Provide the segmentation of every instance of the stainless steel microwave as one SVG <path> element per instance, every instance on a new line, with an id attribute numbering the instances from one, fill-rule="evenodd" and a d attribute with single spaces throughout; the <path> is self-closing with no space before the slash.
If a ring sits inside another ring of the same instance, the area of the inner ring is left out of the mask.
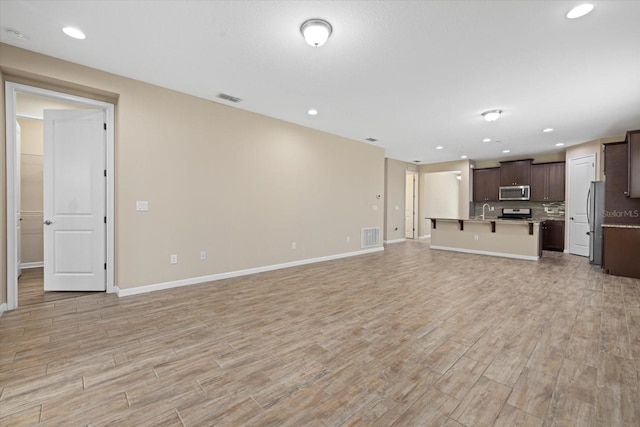
<path id="1" fill-rule="evenodd" d="M 522 186 L 507 186 L 499 187 L 499 201 L 512 200 L 530 200 L 530 186 L 526 185 Z"/>

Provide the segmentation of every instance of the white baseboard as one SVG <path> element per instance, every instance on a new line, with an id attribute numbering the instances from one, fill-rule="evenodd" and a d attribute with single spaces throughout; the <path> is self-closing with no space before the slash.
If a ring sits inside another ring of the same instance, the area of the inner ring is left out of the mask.
<path id="1" fill-rule="evenodd" d="M 361 255 L 382 251 L 384 251 L 384 247 L 380 246 L 374 248 L 322 257 L 308 259 L 266 266 L 230 272 L 191 278 L 174 281 L 148 285 L 132 288 L 122 289 L 116 286 L 116 292 L 119 297 L 129 296 L 144 293 L 203 283 L 247 275 L 293 267 Z"/>
<path id="2" fill-rule="evenodd" d="M 431 235 L 430 234 L 428 235 L 419 236 L 418 239 L 423 240 L 431 238 Z"/>
<path id="3" fill-rule="evenodd" d="M 42 261 L 38 262 L 34 262 L 22 263 L 20 265 L 21 269 L 26 269 L 39 268 L 44 267 L 44 262 Z"/>
<path id="4" fill-rule="evenodd" d="M 397 239 L 384 241 L 384 244 L 390 244 L 404 242 L 406 241 L 406 238 L 400 238 L 402 239 Z"/>
<path id="5" fill-rule="evenodd" d="M 513 254 L 478 250 L 458 248 L 431 245 L 430 248 L 432 249 L 450 251 L 466 253 L 485 255 L 526 260 L 536 261 L 539 260 L 539 256 L 533 256 Z"/>
<path id="6" fill-rule="evenodd" d="M 4 303 L 0 304 L 0 318 L 4 312 L 8 310 L 8 306 L 7 303 Z"/>

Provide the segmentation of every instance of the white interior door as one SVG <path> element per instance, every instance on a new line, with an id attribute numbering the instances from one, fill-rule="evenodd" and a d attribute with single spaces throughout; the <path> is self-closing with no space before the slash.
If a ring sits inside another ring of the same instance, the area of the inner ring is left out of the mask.
<path id="1" fill-rule="evenodd" d="M 569 209 L 569 252 L 573 254 L 584 256 L 589 256 L 589 226 L 587 214 L 587 195 L 589 190 L 590 182 L 595 180 L 595 154 L 570 160 L 569 186 L 570 190 L 569 199 L 570 204 Z"/>
<path id="2" fill-rule="evenodd" d="M 15 168 L 17 178 L 15 188 L 15 195 L 14 193 L 15 200 L 16 218 L 19 218 L 16 222 L 16 239 L 15 237 L 16 265 L 17 277 L 19 278 L 21 274 L 21 226 L 23 218 L 22 219 L 21 204 L 21 179 L 20 181 L 21 173 L 21 128 L 18 122 L 16 120 L 16 131 Z"/>
<path id="3" fill-rule="evenodd" d="M 405 238 L 415 238 L 415 233 L 414 221 L 416 213 L 414 208 L 415 204 L 415 175 L 411 173 L 406 173 L 406 183 L 405 206 Z"/>
<path id="4" fill-rule="evenodd" d="M 104 110 L 44 110 L 44 287 L 46 291 L 104 291 L 106 287 L 106 239 L 105 208 L 106 202 L 105 153 L 106 135 Z"/>

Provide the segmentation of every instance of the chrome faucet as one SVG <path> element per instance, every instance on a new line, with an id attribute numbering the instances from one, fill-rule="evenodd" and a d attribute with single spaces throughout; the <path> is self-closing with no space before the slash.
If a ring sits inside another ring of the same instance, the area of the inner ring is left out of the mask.
<path id="1" fill-rule="evenodd" d="M 490 211 L 491 209 L 491 208 L 489 204 L 488 203 L 484 203 L 486 204 L 483 204 L 482 209 L 482 220 L 485 220 L 485 207 L 488 207 Z"/>

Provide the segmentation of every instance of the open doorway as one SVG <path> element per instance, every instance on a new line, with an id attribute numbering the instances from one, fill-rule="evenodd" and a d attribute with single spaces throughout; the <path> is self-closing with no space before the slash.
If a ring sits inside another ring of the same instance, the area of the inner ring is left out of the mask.
<path id="1" fill-rule="evenodd" d="M 57 292 L 45 294 L 45 262 L 44 225 L 48 223 L 44 217 L 47 210 L 44 203 L 45 185 L 51 186 L 53 175 L 58 182 L 66 178 L 58 174 L 45 173 L 47 158 L 52 161 L 44 148 L 45 140 L 44 112 L 101 111 L 100 127 L 106 126 L 103 137 L 104 143 L 99 150 L 101 155 L 100 173 L 113 171 L 113 104 L 46 90 L 29 86 L 6 82 L 7 164 L 7 305 L 9 310 L 17 308 L 19 303 L 29 304 L 79 296 L 77 292 Z M 105 240 L 106 255 L 100 265 L 104 264 L 104 291 L 114 292 L 113 279 L 113 193 L 114 185 L 113 174 L 109 172 L 100 184 L 105 193 L 100 214 Z M 75 175 L 66 181 L 79 179 Z M 60 267 L 56 256 L 56 268 Z M 56 161 L 61 160 L 61 156 L 56 156 Z M 62 268 L 69 267 L 67 262 Z"/>
<path id="2" fill-rule="evenodd" d="M 418 205 L 417 172 L 413 171 L 406 171 L 406 183 L 405 190 L 406 188 L 405 201 L 405 238 L 413 239 L 417 238 L 418 228 Z"/>

